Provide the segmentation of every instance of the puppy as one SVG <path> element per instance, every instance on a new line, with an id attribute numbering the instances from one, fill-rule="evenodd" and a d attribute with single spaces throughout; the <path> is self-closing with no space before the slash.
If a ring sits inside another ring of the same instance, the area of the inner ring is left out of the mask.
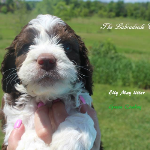
<path id="1" fill-rule="evenodd" d="M 31 20 L 21 31 L 16 37 L 12 43 L 7 49 L 7 52 L 2 63 L 1 69 L 2 75 L 2 87 L 4 92 L 3 101 L 3 127 L 5 134 L 3 149 L 5 149 L 8 144 L 8 139 L 14 127 L 15 122 L 19 119 L 21 119 L 25 127 L 25 131 L 18 145 L 17 150 L 89 150 L 92 148 L 97 134 L 94 125 L 93 121 L 88 114 L 81 114 L 78 108 L 80 105 L 80 96 L 84 97 L 87 104 L 91 106 L 92 100 L 90 96 L 92 93 L 92 69 L 87 54 L 87 49 L 81 39 L 66 23 L 56 16 L 48 15 L 38 15 L 36 19 Z M 66 110 L 69 115 L 64 122 L 61 123 L 56 131 L 53 135 L 51 144 L 47 145 L 37 136 L 34 126 L 34 114 L 37 108 L 37 104 L 40 102 L 51 105 L 52 101 L 58 99 L 58 98 L 62 100 L 65 105 Z"/>

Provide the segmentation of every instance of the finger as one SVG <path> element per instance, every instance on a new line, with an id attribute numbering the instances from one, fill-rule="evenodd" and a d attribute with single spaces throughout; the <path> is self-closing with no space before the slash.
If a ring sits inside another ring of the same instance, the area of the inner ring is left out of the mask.
<path id="1" fill-rule="evenodd" d="M 68 114 L 65 108 L 65 104 L 64 106 L 63 102 L 59 101 L 55 102 L 53 102 L 52 109 L 53 116 L 55 124 L 56 130 L 58 128 L 59 124 L 65 121 L 65 120 L 68 116 Z"/>
<path id="2" fill-rule="evenodd" d="M 52 132 L 51 123 L 49 117 L 49 108 L 46 106 L 41 106 L 40 109 L 39 107 L 35 113 L 35 120 L 34 118 L 35 124 L 35 129 L 38 136 L 40 138 L 46 143 L 49 144 L 51 142 L 52 138 Z"/>
<path id="3" fill-rule="evenodd" d="M 97 117 L 96 111 L 88 105 L 87 104 L 83 104 L 82 106 L 81 104 L 80 111 L 82 113 L 86 113 L 91 117 L 94 122 L 94 125 L 95 129 L 99 131 L 99 125 Z"/>
<path id="4" fill-rule="evenodd" d="M 86 113 L 91 117 L 94 122 L 94 126 L 96 130 L 99 130 L 99 125 L 97 115 L 95 110 L 88 105 L 87 104 L 83 104 L 82 106 L 81 104 L 80 111 L 82 113 Z"/>
<path id="5" fill-rule="evenodd" d="M 84 103 L 85 104 L 81 104 L 80 108 L 80 112 L 82 113 L 86 113 L 92 118 L 94 122 L 94 126 L 97 132 L 97 134 L 96 139 L 94 143 L 94 147 L 92 148 L 96 149 L 94 148 L 99 148 L 100 146 L 100 139 L 101 135 L 100 134 L 100 130 L 97 116 L 96 111 L 88 105 Z"/>
<path id="6" fill-rule="evenodd" d="M 87 104 L 86 103 L 85 99 L 81 96 L 79 96 L 81 104 L 80 107 L 80 112 L 83 113 L 88 113 L 88 114 L 93 120 L 96 125 L 98 124 L 98 121 L 96 111 L 91 107 Z"/>
<path id="7" fill-rule="evenodd" d="M 83 113 L 88 113 L 88 115 L 94 120 L 92 121 L 97 121 L 97 116 L 96 111 L 87 104 L 82 104 L 80 107 L 80 112 Z"/>
<path id="8" fill-rule="evenodd" d="M 49 111 L 49 117 L 51 122 L 52 132 L 54 133 L 56 131 L 57 127 L 56 127 L 53 115 L 53 112 L 51 108 Z"/>
<path id="9" fill-rule="evenodd" d="M 7 150 L 16 150 L 16 149 L 18 145 L 19 140 L 20 142 L 21 137 L 25 131 L 25 129 L 24 125 L 23 125 L 21 120 L 17 120 L 14 126 L 15 129 L 12 131 L 8 140 L 8 145 Z"/>

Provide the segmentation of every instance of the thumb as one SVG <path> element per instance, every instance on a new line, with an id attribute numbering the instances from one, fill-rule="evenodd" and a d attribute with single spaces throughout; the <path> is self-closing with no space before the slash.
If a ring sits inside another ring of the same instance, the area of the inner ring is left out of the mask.
<path id="1" fill-rule="evenodd" d="M 7 150 L 16 150 L 16 149 L 18 145 L 18 143 L 22 136 L 25 131 L 25 129 L 24 125 L 23 125 L 21 120 L 17 120 L 14 126 L 14 130 L 12 131 L 8 140 L 8 146 Z"/>

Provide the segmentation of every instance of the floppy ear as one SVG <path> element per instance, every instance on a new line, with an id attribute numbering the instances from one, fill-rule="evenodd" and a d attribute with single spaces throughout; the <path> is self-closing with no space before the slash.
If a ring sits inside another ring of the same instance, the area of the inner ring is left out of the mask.
<path id="1" fill-rule="evenodd" d="M 18 75 L 17 77 L 17 73 L 15 63 L 15 57 L 16 59 L 15 55 L 14 42 L 13 42 L 10 47 L 6 48 L 8 50 L 4 57 L 4 59 L 1 65 L 2 81 L 2 88 L 5 93 L 10 93 L 14 91 L 15 91 L 14 85 L 16 82 Z"/>
<path id="2" fill-rule="evenodd" d="M 16 92 L 14 85 L 21 80 L 18 79 L 18 77 L 15 62 L 16 59 L 15 50 L 17 46 L 19 49 L 19 45 L 18 42 L 20 38 L 20 36 L 23 32 L 24 30 L 27 26 L 26 24 L 21 31 L 15 38 L 10 46 L 11 47 L 5 48 L 8 50 L 4 57 L 4 59 L 1 66 L 2 80 L 2 87 L 4 92 L 7 93 Z"/>
<path id="3" fill-rule="evenodd" d="M 80 66 L 82 66 L 80 70 L 81 75 L 83 79 L 80 80 L 82 80 L 84 84 L 86 89 L 89 93 L 91 95 L 93 94 L 92 89 L 93 84 L 92 77 L 93 69 L 91 64 L 90 63 L 88 56 L 88 51 L 86 47 L 85 46 L 84 42 L 81 40 L 80 36 L 76 35 L 76 36 L 78 40 L 79 44 L 80 58 L 81 62 Z"/>

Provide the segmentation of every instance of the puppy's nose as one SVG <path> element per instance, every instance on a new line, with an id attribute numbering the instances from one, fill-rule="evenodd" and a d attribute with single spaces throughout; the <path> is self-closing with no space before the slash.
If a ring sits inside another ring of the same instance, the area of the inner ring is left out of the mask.
<path id="1" fill-rule="evenodd" d="M 48 71 L 52 69 L 56 66 L 56 58 L 51 54 L 47 53 L 43 53 L 38 57 L 37 62 L 41 68 L 42 69 Z"/>

